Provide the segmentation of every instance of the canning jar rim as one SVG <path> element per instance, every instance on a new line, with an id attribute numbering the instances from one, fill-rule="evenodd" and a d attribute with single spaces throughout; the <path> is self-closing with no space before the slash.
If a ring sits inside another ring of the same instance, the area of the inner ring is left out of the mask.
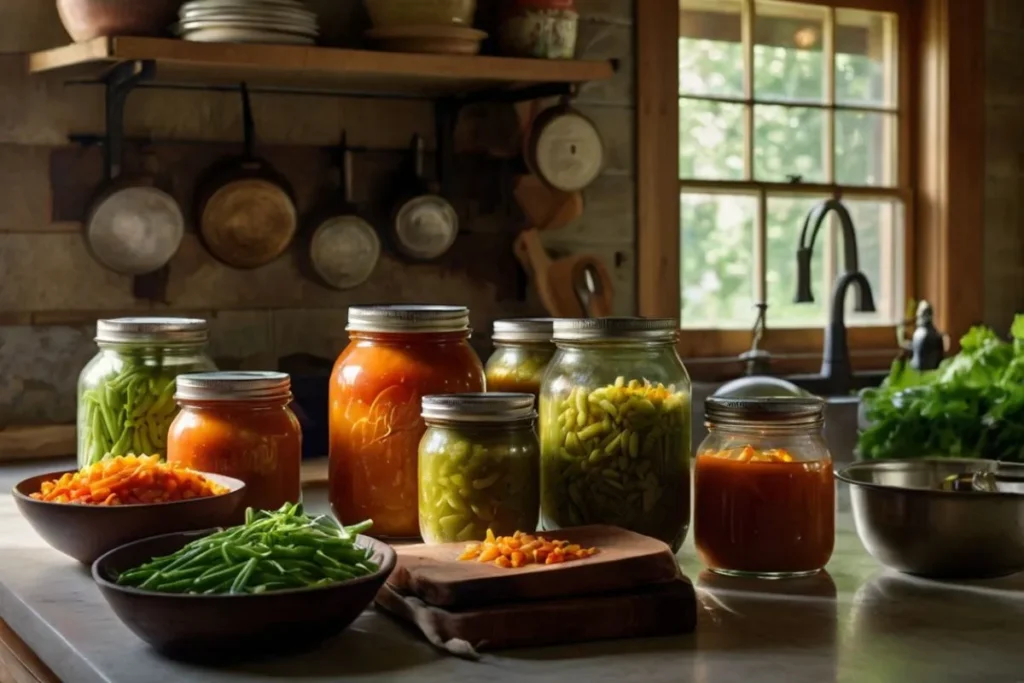
<path id="1" fill-rule="evenodd" d="M 218 371 L 202 373 L 189 373 L 178 375 L 175 380 L 176 384 L 175 399 L 178 403 L 199 402 L 255 402 L 291 399 L 291 377 L 286 373 L 271 371 Z"/>
<path id="2" fill-rule="evenodd" d="M 751 398 L 741 398 L 717 396 L 710 396 L 705 399 L 705 424 L 710 429 L 715 428 L 784 430 L 788 429 L 819 428 L 824 424 L 825 401 L 819 397 L 807 396 L 786 396 Z"/>
<path id="3" fill-rule="evenodd" d="M 605 317 L 603 318 L 568 318 L 555 320 L 553 327 L 553 341 L 560 346 L 565 345 L 569 346 L 597 342 L 606 342 L 668 344 L 674 343 L 679 335 L 678 320 L 670 318 L 618 317 Z"/>
<path id="4" fill-rule="evenodd" d="M 201 346 L 208 342 L 209 326 L 205 319 L 182 317 L 157 317 L 134 316 L 98 320 L 94 340 L 101 348 L 138 345 Z"/>
<path id="5" fill-rule="evenodd" d="M 381 305 L 351 306 L 348 310 L 348 321 L 345 330 L 350 332 L 385 333 L 426 333 L 469 332 L 469 309 L 464 306 L 458 306 L 423 304 L 389 304 Z"/>
<path id="6" fill-rule="evenodd" d="M 469 392 L 454 394 L 436 394 L 423 396 L 421 400 L 421 416 L 428 425 L 433 423 L 456 424 L 498 424 L 533 423 L 537 418 L 534 394 L 520 392 Z"/>
<path id="7" fill-rule="evenodd" d="M 492 340 L 495 344 L 502 343 L 514 343 L 519 342 L 526 343 L 551 344 L 553 339 L 555 318 L 533 317 L 495 320 L 493 324 Z"/>

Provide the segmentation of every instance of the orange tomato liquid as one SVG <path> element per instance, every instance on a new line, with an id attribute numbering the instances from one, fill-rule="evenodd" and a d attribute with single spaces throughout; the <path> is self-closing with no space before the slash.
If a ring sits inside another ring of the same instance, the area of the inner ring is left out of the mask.
<path id="1" fill-rule="evenodd" d="M 243 506 L 274 511 L 286 503 L 301 501 L 301 427 L 291 410 L 283 402 L 216 402 L 185 403 L 169 429 L 167 449 L 167 460 L 199 471 L 215 473 L 239 479 L 247 483 Z"/>
<path id="2" fill-rule="evenodd" d="M 702 560 L 709 569 L 755 573 L 798 573 L 811 572 L 825 567 L 833 551 L 835 531 L 835 489 L 831 461 L 747 461 L 720 457 L 713 453 L 701 453 L 696 460 L 694 525 L 695 545 Z"/>
<path id="3" fill-rule="evenodd" d="M 333 513 L 345 525 L 373 519 L 372 536 L 410 538 L 419 536 L 418 505 L 418 446 L 426 428 L 421 416 L 421 398 L 425 395 L 484 391 L 484 367 L 466 340 L 466 333 L 409 333 L 352 333 L 350 344 L 339 357 L 334 367 L 330 388 L 330 450 L 329 495 Z"/>

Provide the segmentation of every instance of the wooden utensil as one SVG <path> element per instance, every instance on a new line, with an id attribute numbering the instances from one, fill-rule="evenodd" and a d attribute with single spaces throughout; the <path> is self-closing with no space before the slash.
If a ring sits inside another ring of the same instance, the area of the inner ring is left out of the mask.
<path id="1" fill-rule="evenodd" d="M 397 251 L 409 258 L 422 261 L 435 259 L 441 256 L 451 248 L 458 234 L 459 224 L 458 216 L 451 204 L 439 194 L 436 185 L 425 180 L 423 171 L 424 165 L 425 145 L 421 136 L 415 135 L 412 142 L 411 173 L 407 183 L 407 190 L 401 194 L 395 210 L 391 228 L 391 240 Z"/>
<path id="2" fill-rule="evenodd" d="M 526 271 L 530 273 L 542 304 L 552 317 L 603 317 L 611 314 L 613 295 L 613 284 L 607 268 L 597 256 L 586 254 L 578 254 L 553 260 L 541 242 L 538 229 L 530 229 L 522 232 L 514 241 L 513 252 Z M 586 276 L 590 273 L 592 288 L 588 287 Z M 585 292 L 588 296 L 584 301 L 580 295 Z M 577 288 L 582 283 L 582 290 Z"/>
<path id="3" fill-rule="evenodd" d="M 524 158 L 528 168 L 546 183 L 555 188 L 567 192 L 580 191 L 594 181 L 601 173 L 604 163 L 604 143 L 596 125 L 587 117 L 574 108 L 567 99 L 560 104 L 544 111 L 533 120 L 525 151 Z"/>
<path id="4" fill-rule="evenodd" d="M 228 159 L 211 169 L 201 184 L 197 202 L 200 231 L 206 246 L 215 257 L 236 268 L 250 269 L 269 263 L 282 254 L 294 239 L 298 225 L 297 211 L 287 181 L 267 162 L 255 155 L 255 128 L 248 88 L 242 83 L 241 90 L 243 107 L 244 155 Z"/>
<path id="5" fill-rule="evenodd" d="M 314 269 L 324 283 L 331 287 L 341 290 L 353 288 L 363 283 L 370 277 L 380 258 L 381 246 L 379 238 L 373 227 L 359 215 L 352 201 L 352 154 L 347 145 L 347 139 L 345 134 L 337 151 L 340 193 L 340 201 L 333 202 L 333 207 L 328 207 L 314 229 L 310 245 L 310 259 Z"/>
<path id="6" fill-rule="evenodd" d="M 386 584 L 377 594 L 377 605 L 395 616 L 416 626 L 432 644 L 459 656 L 473 657 L 477 651 L 585 642 L 628 637 L 647 637 L 673 635 L 692 631 L 696 622 L 696 595 L 690 580 L 680 577 L 669 582 L 647 586 L 625 593 L 598 595 L 537 602 L 514 603 L 488 608 L 450 610 L 427 604 L 415 596 L 403 596 Z"/>
<path id="7" fill-rule="evenodd" d="M 168 193 L 157 187 L 152 173 L 130 176 L 122 176 L 123 159 L 111 160 L 108 178 L 91 206 L 85 225 L 86 240 L 92 254 L 102 264 L 115 272 L 127 275 L 141 275 L 159 270 L 171 260 L 179 248 L 184 232 L 184 217 L 176 200 Z M 147 156 L 146 161 L 151 166 L 155 161 L 152 156 Z"/>
<path id="8" fill-rule="evenodd" d="M 612 315 L 612 283 L 610 275 L 602 262 L 594 256 L 582 255 L 576 259 L 572 269 L 572 279 L 574 292 L 586 317 L 592 318 L 607 317 Z"/>
<path id="9" fill-rule="evenodd" d="M 616 527 L 601 524 L 549 532 L 546 536 L 600 549 L 597 554 L 586 559 L 557 565 L 528 565 L 513 571 L 489 564 L 455 559 L 465 549 L 466 543 L 398 546 L 398 563 L 387 583 L 399 593 L 414 595 L 430 605 L 462 608 L 534 600 L 557 599 L 635 589 L 649 584 L 673 581 L 680 576 L 679 567 L 669 547 L 661 541 Z"/>
<path id="10" fill-rule="evenodd" d="M 542 230 L 560 229 L 582 216 L 584 209 L 582 192 L 564 192 L 551 187 L 533 174 L 519 176 L 516 180 L 514 193 L 517 203 L 529 222 L 530 226 Z"/>

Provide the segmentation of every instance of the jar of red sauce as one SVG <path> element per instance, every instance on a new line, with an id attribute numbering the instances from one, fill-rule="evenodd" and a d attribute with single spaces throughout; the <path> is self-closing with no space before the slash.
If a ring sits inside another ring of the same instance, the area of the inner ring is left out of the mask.
<path id="1" fill-rule="evenodd" d="M 697 451 L 694 482 L 694 543 L 705 566 L 720 574 L 774 578 L 809 576 L 823 569 L 832 555 L 835 533 L 835 489 L 831 457 L 823 437 L 824 403 L 820 398 L 789 397 L 746 399 L 709 397 L 705 405 L 708 435 Z"/>
<path id="2" fill-rule="evenodd" d="M 470 346 L 469 311 L 464 307 L 409 305 L 353 307 L 349 309 L 348 329 L 351 342 L 336 361 L 330 384 L 330 448 L 329 493 L 333 513 L 345 525 L 372 518 L 374 535 L 389 538 L 418 538 L 418 446 L 426 429 L 420 410 L 423 395 L 483 392 L 485 384 L 483 364 Z"/>
<path id="3" fill-rule="evenodd" d="M 182 410 L 170 426 L 167 445 L 168 463 L 179 463 L 192 469 L 234 477 L 247 483 L 243 506 L 274 511 L 286 503 L 300 502 L 301 496 L 301 426 L 289 406 L 292 398 L 290 376 L 277 372 L 213 372 L 178 376 L 175 398 Z"/>

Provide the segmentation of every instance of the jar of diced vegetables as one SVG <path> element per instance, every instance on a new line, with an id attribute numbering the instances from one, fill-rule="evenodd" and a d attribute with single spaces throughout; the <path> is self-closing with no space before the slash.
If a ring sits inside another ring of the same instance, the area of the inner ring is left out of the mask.
<path id="1" fill-rule="evenodd" d="M 554 318 L 525 318 L 495 321 L 492 339 L 496 349 L 488 360 L 486 366 L 487 391 L 500 392 L 516 392 L 531 393 L 539 397 L 540 387 L 544 372 L 555 352 L 555 347 L 552 341 Z"/>
<path id="2" fill-rule="evenodd" d="M 96 341 L 100 351 L 82 370 L 78 380 L 77 452 L 80 468 L 106 458 L 128 454 L 166 456 L 167 430 L 179 410 L 173 398 L 178 374 L 216 370 L 215 364 L 204 352 L 209 337 L 206 320 L 179 318 L 118 318 L 98 321 Z"/>
<path id="3" fill-rule="evenodd" d="M 554 340 L 558 349 L 543 382 L 540 404 L 541 472 L 541 513 L 543 529 L 598 523 L 615 525 L 663 540 L 677 551 L 686 536 L 690 518 L 691 386 L 689 377 L 675 349 L 678 325 L 673 319 L 601 318 L 554 321 Z"/>
<path id="4" fill-rule="evenodd" d="M 483 540 L 489 528 L 497 535 L 510 535 L 518 530 L 533 531 L 537 528 L 539 503 L 539 445 L 535 427 L 534 395 L 521 393 L 467 393 L 469 394 L 424 396 L 421 411 L 427 427 L 419 448 L 419 518 L 421 535 L 426 543 Z"/>

